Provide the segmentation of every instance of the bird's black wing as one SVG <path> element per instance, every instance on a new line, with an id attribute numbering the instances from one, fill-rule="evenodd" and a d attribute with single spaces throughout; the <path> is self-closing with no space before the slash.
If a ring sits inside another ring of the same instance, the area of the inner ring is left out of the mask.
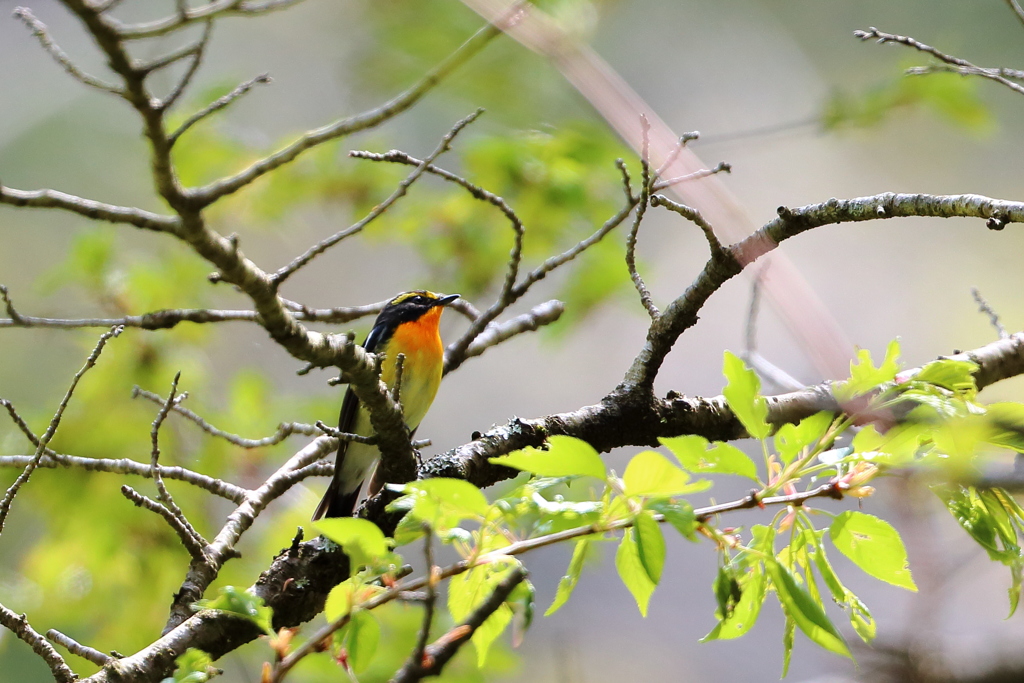
<path id="1" fill-rule="evenodd" d="M 347 495 L 340 491 L 342 465 L 350 442 L 341 440 L 336 456 L 334 477 L 323 498 L 320 502 L 312 517 L 314 521 L 323 517 L 331 517 L 352 516 L 359 493 L 359 487 Z M 340 432 L 352 433 L 359 408 L 360 400 L 350 386 L 345 393 L 339 417 L 338 428 Z M 387 331 L 383 326 L 375 326 L 371 331 L 362 345 L 365 350 L 372 353 L 382 343 Z"/>

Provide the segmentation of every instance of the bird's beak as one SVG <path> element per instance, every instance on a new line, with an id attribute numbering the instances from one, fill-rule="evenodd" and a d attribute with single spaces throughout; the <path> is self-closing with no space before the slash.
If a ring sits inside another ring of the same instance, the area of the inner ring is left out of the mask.
<path id="1" fill-rule="evenodd" d="M 460 294 L 453 294 L 449 295 L 443 296 L 436 300 L 435 306 L 445 306 L 451 303 L 460 298 Z"/>

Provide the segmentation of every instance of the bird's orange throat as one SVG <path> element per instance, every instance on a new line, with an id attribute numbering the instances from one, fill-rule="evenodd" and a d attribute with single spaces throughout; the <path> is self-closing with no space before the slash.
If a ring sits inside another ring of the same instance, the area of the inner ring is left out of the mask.
<path id="1" fill-rule="evenodd" d="M 439 332 L 439 322 L 443 307 L 434 307 L 424 314 L 417 320 L 399 325 L 387 346 L 396 354 L 433 356 L 440 357 L 443 353 L 443 348 Z"/>

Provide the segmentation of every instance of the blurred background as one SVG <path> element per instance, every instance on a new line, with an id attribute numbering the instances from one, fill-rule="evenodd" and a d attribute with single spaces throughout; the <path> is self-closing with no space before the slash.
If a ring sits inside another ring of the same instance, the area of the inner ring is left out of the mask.
<path id="1" fill-rule="evenodd" d="M 871 26 L 910 36 L 983 66 L 1019 67 L 1024 28 L 1001 0 L 599 0 L 562 0 L 541 5 L 600 53 L 676 132 L 701 131 L 693 149 L 708 164 L 733 164 L 724 181 L 758 226 L 774 217 L 776 208 L 885 192 L 972 193 L 1020 200 L 1024 99 L 998 84 L 948 75 L 906 80 L 903 68 L 928 62 L 905 48 L 857 41 L 851 32 Z M 377 129 L 327 146 L 215 208 L 211 218 L 220 233 L 239 233 L 243 251 L 265 269 L 278 268 L 314 242 L 350 224 L 390 193 L 407 171 L 347 158 L 350 148 L 427 154 L 456 120 L 482 105 L 488 111 L 440 162 L 509 199 L 527 224 L 527 265 L 568 248 L 617 210 L 621 195 L 614 158 L 640 164 L 546 60 L 501 37 L 412 110 Z M 175 154 L 184 182 L 195 185 L 232 171 L 305 130 L 371 107 L 408 85 L 470 35 L 482 21 L 457 0 L 307 1 L 292 9 L 257 19 L 219 20 L 204 65 L 176 115 L 179 120 L 258 73 L 275 79 L 187 134 Z M 976 285 L 1013 332 L 1024 326 L 1022 237 L 1016 229 L 989 232 L 980 220 L 909 219 L 820 228 L 783 246 L 853 343 L 877 353 L 899 336 L 907 366 L 994 340 L 995 332 L 970 295 Z M 118 496 L 121 476 L 39 471 L 18 498 L 0 543 L 0 602 L 28 616 L 38 629 L 56 628 L 98 649 L 131 653 L 157 637 L 188 558 L 164 523 Z M 715 550 L 669 535 L 669 562 L 645 620 L 616 576 L 610 547 L 585 573 L 568 605 L 551 618 L 537 618 L 521 649 L 500 648 L 482 673 L 465 652 L 446 674 L 449 680 L 612 681 L 774 681 L 782 670 L 782 613 L 769 601 L 754 631 L 738 641 L 698 642 L 714 625 Z M 900 680 L 1003 680 L 1022 680 L 1021 616 L 1006 620 L 1009 572 L 990 562 L 925 488 L 888 479 L 862 508 L 894 522 L 907 542 L 917 595 L 880 583 L 837 561 L 843 579 L 872 609 L 880 628 L 875 646 L 856 649 L 860 669 L 797 636 L 790 681 Z M 129 399 L 133 385 L 164 394 L 178 369 L 192 408 L 223 429 L 251 437 L 268 435 L 283 421 L 334 421 L 341 396 L 322 373 L 297 377 L 300 366 L 252 325 L 233 323 L 156 332 L 126 330 L 82 383 L 53 446 L 74 455 L 147 459 L 154 406 Z M 577 263 L 541 284 L 514 312 L 557 296 L 568 309 L 559 325 L 492 349 L 448 377 L 420 431 L 439 453 L 514 415 L 533 417 L 594 403 L 616 384 L 643 342 L 647 319 L 627 279 L 622 228 Z M 0 0 L 0 180 L 20 190 L 44 187 L 158 211 L 138 122 L 120 100 L 86 88 L 65 75 L 12 13 L 15 2 Z M 165 307 L 246 308 L 243 296 L 205 280 L 209 268 L 169 237 L 95 224 L 67 214 L 0 207 L 0 278 L 22 314 L 59 317 L 134 314 Z M 512 237 L 500 214 L 427 177 L 388 214 L 290 280 L 283 295 L 315 307 L 365 304 L 414 287 L 459 292 L 482 308 L 496 289 Z M 41 432 L 100 330 L 1 329 L 0 392 Z M 723 349 L 741 352 L 752 284 L 738 277 L 711 298 L 699 324 L 682 337 L 658 379 L 659 392 L 718 395 Z M 641 229 L 637 255 L 656 302 L 665 305 L 690 283 L 707 257 L 703 235 L 673 214 L 651 210 Z M 172 417 L 165 432 L 164 460 L 254 486 L 303 442 L 243 453 Z M 243 559 L 229 563 L 217 585 L 249 585 L 313 510 L 326 482 L 310 480 L 271 507 L 242 542 Z M 821 381 L 807 354 L 768 305 L 758 319 L 758 351 L 804 383 Z M 68 54 L 87 71 L 105 76 L 102 57 L 76 20 L 54 0 L 31 0 L 30 7 Z M 386 679 L 407 651 L 419 622 L 417 607 L 383 613 L 390 645 L 361 681 Z M 50 681 L 47 670 L 23 643 L 0 630 L 0 681 Z M 572 549 L 554 546 L 527 558 L 541 611 L 549 604 Z M 172 482 L 172 492 L 202 532 L 215 534 L 229 506 Z M 222 660 L 229 681 L 257 681 L 267 645 L 255 642 Z M 173 12 L 173 2 L 126 0 L 118 15 L 129 21 Z M 296 681 L 340 680 L 345 674 L 325 658 L 292 675 Z M 32 452 L 13 425 L 0 419 L 0 455 Z M 1019 378 L 986 390 L 984 400 L 1024 399 Z M 152 57 L 183 42 L 171 37 L 136 46 L 138 57 Z M 450 338 L 466 326 L 450 312 L 442 330 Z M 607 456 L 618 472 L 637 448 Z M 365 333 L 369 320 L 323 330 Z M 713 488 L 719 502 L 744 492 Z M 94 668 L 70 657 L 80 674 Z M 17 473 L 0 471 L 5 488 Z M 764 521 L 749 513 L 735 524 Z"/>

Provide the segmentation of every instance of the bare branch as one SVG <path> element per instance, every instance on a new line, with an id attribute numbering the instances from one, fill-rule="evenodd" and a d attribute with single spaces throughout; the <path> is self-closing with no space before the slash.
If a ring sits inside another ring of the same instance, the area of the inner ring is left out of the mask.
<path id="1" fill-rule="evenodd" d="M 70 652 L 99 666 L 104 666 L 112 657 L 92 648 L 84 645 L 55 629 L 49 629 L 46 634 L 46 638 L 62 646 Z"/>
<path id="2" fill-rule="evenodd" d="M 879 43 L 897 43 L 931 55 L 963 75 L 978 76 L 995 81 L 1019 93 L 1024 95 L 1024 86 L 1013 82 L 1001 74 L 999 69 L 995 69 L 980 67 L 960 58 L 946 54 L 930 46 L 920 42 L 910 37 L 881 32 L 876 27 L 870 27 L 867 31 L 859 30 L 853 32 L 855 36 L 863 41 L 874 39 Z M 915 75 L 926 73 L 930 70 L 926 68 L 922 70 L 912 69 L 908 70 L 908 74 Z"/>
<path id="3" fill-rule="evenodd" d="M 53 40 L 48 33 L 46 25 L 37 19 L 27 7 L 17 7 L 13 12 L 13 16 L 25 23 L 43 47 L 67 73 L 80 82 L 94 88 L 123 97 L 125 93 L 121 88 L 105 82 L 82 71 L 72 62 L 70 58 Z"/>
<path id="4" fill-rule="evenodd" d="M 190 194 L 192 205 L 199 210 L 222 197 L 236 192 L 265 174 L 293 160 L 306 151 L 325 142 L 376 126 L 408 109 L 454 70 L 478 52 L 492 39 L 501 33 L 501 28 L 491 23 L 482 28 L 447 58 L 410 88 L 380 107 L 353 117 L 342 119 L 319 129 L 310 131 L 291 144 L 255 163 L 245 170 L 233 176 L 216 181 L 204 187 L 193 190 Z"/>
<path id="5" fill-rule="evenodd" d="M 254 87 L 261 84 L 269 84 L 273 81 L 268 74 L 261 74 L 241 84 L 230 92 L 211 103 L 185 120 L 175 131 L 168 136 L 169 144 L 173 146 L 183 133 L 204 118 L 227 107 L 239 98 L 245 95 Z"/>
<path id="6" fill-rule="evenodd" d="M 108 340 L 119 335 L 124 328 L 116 327 L 103 334 L 79 371 L 75 374 L 69 387 L 44 433 L 40 438 L 32 460 L 9 488 L 0 502 L 0 532 L 2 532 L 4 525 L 14 499 L 21 487 L 26 483 L 44 455 L 48 444 L 53 437 L 60 423 L 65 409 L 70 401 L 79 382 L 86 372 L 95 365 Z M 12 411 L 12 407 L 8 404 L 8 410 Z"/>
<path id="7" fill-rule="evenodd" d="M 151 511 L 161 516 L 175 532 L 194 561 L 206 562 L 204 551 L 206 543 L 198 535 L 187 521 L 183 522 L 181 518 L 165 504 L 155 501 L 136 491 L 128 485 L 122 485 L 121 492 L 125 497 L 137 506 Z"/>
<path id="8" fill-rule="evenodd" d="M 45 661 L 57 683 L 71 683 L 77 679 L 77 675 L 69 668 L 61 656 L 46 639 L 32 628 L 24 614 L 18 615 L 4 606 L 0 604 L 0 624 L 8 629 L 32 648 L 35 653 Z"/>
<path id="9" fill-rule="evenodd" d="M 700 135 L 699 131 L 684 132 L 679 138 L 677 144 L 666 156 L 665 160 L 653 175 L 653 178 L 660 179 L 666 170 L 673 165 L 678 158 L 684 148 L 689 142 L 699 139 Z M 651 192 L 656 191 L 661 188 L 652 187 Z"/>
<path id="10" fill-rule="evenodd" d="M 135 208 L 119 206 L 103 203 L 48 189 L 25 191 L 5 187 L 0 183 L 0 203 L 20 207 L 45 208 L 57 208 L 84 216 L 88 218 L 110 222 L 131 224 L 139 228 L 176 234 L 180 227 L 180 218 L 157 214 Z"/>
<path id="11" fill-rule="evenodd" d="M 168 95 L 160 102 L 154 105 L 155 110 L 168 111 L 179 98 L 191 82 L 200 67 L 207 46 L 212 35 L 213 21 L 207 19 L 202 35 L 194 49 L 191 61 L 184 74 Z M 173 138 L 168 139 L 169 147 L 173 142 Z"/>
<path id="12" fill-rule="evenodd" d="M 426 573 L 426 590 L 423 597 L 424 609 L 423 621 L 417 636 L 417 640 L 415 645 L 404 665 L 392 679 L 392 683 L 405 680 L 419 680 L 410 677 L 423 670 L 426 660 L 425 655 L 433 620 L 437 597 L 436 589 L 439 579 L 439 572 L 440 568 L 435 566 L 433 552 L 433 534 L 429 525 L 424 524 L 424 549 Z"/>
<path id="13" fill-rule="evenodd" d="M 517 566 L 496 586 L 494 590 L 473 612 L 467 619 L 449 631 L 424 650 L 420 650 L 420 656 L 418 660 L 409 659 L 400 671 L 391 679 L 391 683 L 410 683 L 421 680 L 426 677 L 439 675 L 446 664 L 473 635 L 478 628 L 496 611 L 502 606 L 512 592 L 526 577 L 527 571 L 521 566 Z"/>
<path id="14" fill-rule="evenodd" d="M 467 357 L 466 351 L 478 336 L 506 309 L 529 291 L 531 286 L 559 267 L 569 262 L 598 242 L 626 219 L 635 204 L 628 204 L 608 220 L 594 233 L 561 254 L 549 258 L 536 268 L 526 274 L 522 281 L 513 288 L 506 300 L 498 300 L 477 318 L 464 335 L 446 348 L 446 372 L 451 372 L 460 367 Z"/>
<path id="15" fill-rule="evenodd" d="M 524 332 L 535 331 L 542 326 L 550 324 L 558 320 L 564 312 L 564 304 L 557 300 L 551 300 L 533 308 L 530 311 L 502 323 L 492 322 L 483 331 L 465 350 L 464 359 L 480 355 L 488 349 Z M 446 353 L 446 373 L 451 362 Z"/>
<path id="16" fill-rule="evenodd" d="M 242 15 L 256 15 L 285 9 L 303 1 L 301 0 L 266 0 L 261 3 L 232 0 L 214 0 L 204 5 L 186 10 L 183 14 L 180 10 L 175 15 L 147 23 L 127 25 L 111 20 L 112 24 L 125 40 L 136 40 L 164 35 L 173 32 L 201 21 L 208 21 L 219 16 Z M 97 10 L 101 13 L 109 10 L 110 6 L 103 6 Z"/>
<path id="17" fill-rule="evenodd" d="M 763 266 L 752 279 L 751 299 L 748 311 L 745 335 L 745 348 L 742 357 L 762 378 L 770 382 L 783 391 L 796 391 L 801 389 L 805 386 L 757 352 L 757 334 L 756 329 L 762 288 L 761 286 L 765 268 Z"/>
<path id="18" fill-rule="evenodd" d="M 1024 8 L 1022 8 L 1020 4 L 1018 4 L 1017 0 L 1006 0 L 1007 4 L 1021 22 L 1024 25 Z"/>
<path id="19" fill-rule="evenodd" d="M 202 550 L 207 544 L 206 540 L 198 533 L 188 520 L 167 489 L 160 473 L 159 458 L 161 452 L 159 446 L 159 431 L 171 408 L 181 399 L 177 397 L 177 388 L 180 377 L 180 371 L 173 378 L 171 389 L 151 426 L 151 468 L 152 476 L 158 492 L 159 499 L 166 514 L 145 503 L 130 495 L 126 491 L 134 493 L 128 486 L 122 486 L 122 493 L 139 505 L 157 512 L 166 518 L 174 516 L 175 522 L 171 524 L 180 537 L 183 533 L 190 536 L 190 543 L 183 541 L 193 558 L 199 561 L 205 561 Z M 200 549 L 197 555 L 195 548 Z"/>
<path id="20" fill-rule="evenodd" d="M 979 312 L 986 314 L 989 318 L 990 322 L 995 329 L 1000 339 L 1005 339 L 1009 336 L 1007 331 L 1001 322 L 999 316 L 983 297 L 980 292 L 976 287 L 971 287 L 972 296 L 979 307 Z"/>
<path id="21" fill-rule="evenodd" d="M 280 423 L 276 431 L 273 435 L 259 439 L 249 439 L 221 430 L 207 422 L 201 417 L 192 411 L 184 407 L 178 402 L 174 402 L 170 409 L 194 423 L 211 436 L 222 438 L 236 446 L 249 449 L 265 447 L 278 444 L 293 434 L 301 434 L 309 436 L 319 435 L 320 430 L 311 425 L 300 423 Z M 153 393 L 135 386 L 131 397 L 142 397 L 158 404 L 164 404 L 164 399 Z"/>
<path id="22" fill-rule="evenodd" d="M 652 192 L 662 190 L 680 183 L 695 180 L 724 172 L 730 174 L 732 169 L 731 164 L 725 162 L 720 162 L 714 168 L 708 169 L 701 169 L 687 174 L 664 180 L 653 182 L 651 188 Z"/>
<path id="23" fill-rule="evenodd" d="M 641 159 L 641 192 L 631 228 L 627 234 L 625 254 L 625 261 L 632 281 L 639 295 L 641 303 L 653 321 L 660 317 L 660 312 L 654 303 L 650 292 L 636 268 L 635 257 L 635 249 L 639 228 L 649 203 L 651 182 L 649 155 L 649 137 L 650 125 L 646 116 L 641 114 L 640 118 L 642 134 Z"/>
<path id="24" fill-rule="evenodd" d="M 445 136 L 435 150 L 408 176 L 404 179 L 390 196 L 371 210 L 365 217 L 353 225 L 319 242 L 293 261 L 273 274 L 272 280 L 275 287 L 279 287 L 293 274 L 308 263 L 314 258 L 342 240 L 361 231 L 367 225 L 385 212 L 399 199 L 405 195 L 411 185 L 425 172 L 427 167 L 438 157 L 449 149 L 455 137 L 467 126 L 474 121 L 484 112 L 481 108 L 457 122 Z"/>
<path id="25" fill-rule="evenodd" d="M 298 451 L 259 487 L 246 493 L 245 498 L 228 517 L 223 527 L 205 549 L 206 562 L 193 562 L 183 584 L 175 596 L 166 630 L 170 631 L 192 616 L 191 604 L 200 598 L 219 573 L 220 569 L 226 561 L 237 556 L 236 544 L 268 505 L 282 495 L 303 478 L 319 472 L 318 470 L 305 470 L 300 477 L 297 473 L 337 449 L 338 440 L 323 435 Z"/>
<path id="26" fill-rule="evenodd" d="M 62 468 L 132 475 L 147 478 L 152 478 L 151 466 L 128 458 L 116 459 L 95 458 L 58 454 L 46 448 L 46 454 L 36 463 L 38 468 Z M 241 503 L 247 493 L 245 488 L 183 468 L 160 466 L 161 477 L 185 482 L 236 503 Z M 0 455 L 0 467 L 25 467 L 34 460 L 34 455 Z"/>
<path id="27" fill-rule="evenodd" d="M 696 225 L 700 228 L 709 244 L 712 254 L 720 253 L 724 250 L 716 235 L 712 226 L 708 223 L 699 210 L 680 203 L 675 202 L 662 195 L 653 195 L 650 201 L 651 205 L 655 207 L 662 206 L 682 216 Z"/>

